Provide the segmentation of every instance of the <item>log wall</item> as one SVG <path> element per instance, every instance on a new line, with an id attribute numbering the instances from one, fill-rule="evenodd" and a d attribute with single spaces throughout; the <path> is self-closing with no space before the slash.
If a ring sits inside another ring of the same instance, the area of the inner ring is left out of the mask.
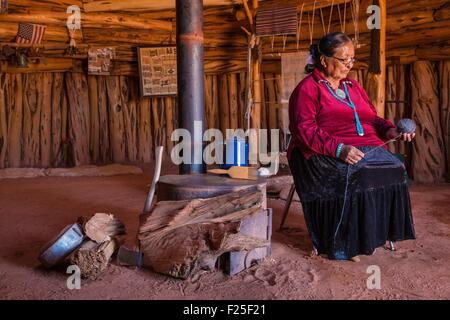
<path id="1" fill-rule="evenodd" d="M 22 74 L 0 73 L 0 168 L 17 167 L 62 167 L 89 164 L 104 164 L 118 162 L 151 162 L 157 145 L 163 145 L 168 155 L 173 145 L 170 139 L 171 132 L 178 127 L 178 114 L 176 98 L 141 98 L 138 91 L 139 86 L 137 77 L 119 76 L 87 76 L 82 73 L 44 73 Z M 405 117 L 413 117 L 419 124 L 419 138 L 411 145 L 400 142 L 388 145 L 391 151 L 405 155 L 411 177 L 423 182 L 442 181 L 450 176 L 450 104 L 449 100 L 450 82 L 450 60 L 438 63 L 428 62 L 417 62 L 411 65 L 388 66 L 386 89 L 386 117 L 394 122 Z M 245 91 L 246 73 L 211 74 L 205 75 L 206 128 L 245 128 Z M 266 72 L 261 76 L 261 128 L 266 129 L 281 128 L 280 73 Z M 365 86 L 366 70 L 353 70 L 351 76 Z"/>

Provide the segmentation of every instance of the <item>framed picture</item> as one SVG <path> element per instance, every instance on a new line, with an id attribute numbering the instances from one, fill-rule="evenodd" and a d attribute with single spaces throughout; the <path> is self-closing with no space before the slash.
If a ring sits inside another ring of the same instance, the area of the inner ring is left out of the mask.
<path id="1" fill-rule="evenodd" d="M 138 48 L 138 59 L 140 83 L 140 91 L 142 97 L 157 96 L 173 96 L 177 95 L 177 58 L 176 47 L 168 46 L 164 47 L 150 47 Z"/>
<path id="2" fill-rule="evenodd" d="M 115 58 L 115 48 L 90 48 L 88 52 L 88 75 L 110 75 L 113 68 L 113 61 L 111 60 Z"/>

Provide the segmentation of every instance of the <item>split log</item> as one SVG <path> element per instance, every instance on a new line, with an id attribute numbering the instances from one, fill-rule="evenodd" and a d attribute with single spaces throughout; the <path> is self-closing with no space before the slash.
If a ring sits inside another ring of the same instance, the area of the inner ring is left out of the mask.
<path id="1" fill-rule="evenodd" d="M 395 124 L 399 120 L 406 117 L 406 110 L 405 79 L 405 66 L 393 64 L 395 65 L 387 67 L 386 97 L 387 102 L 386 103 L 386 119 L 391 120 Z M 399 153 L 403 155 L 409 156 L 408 145 L 401 140 L 388 144 L 389 150 L 394 153 Z"/>
<path id="2" fill-rule="evenodd" d="M 216 116 L 212 111 L 213 103 L 212 98 L 213 100 L 212 92 L 213 88 L 212 87 L 212 76 L 210 75 L 205 75 L 204 77 L 205 89 L 205 113 L 206 123 L 205 128 L 208 129 L 214 128 L 214 117 Z"/>
<path id="3" fill-rule="evenodd" d="M 97 80 L 98 88 L 98 99 L 99 121 L 99 133 L 100 131 L 99 139 L 99 143 L 100 151 L 99 149 L 100 159 L 100 163 L 108 163 L 112 161 L 111 147 L 110 142 L 110 130 L 109 113 L 107 93 L 106 76 L 98 76 Z"/>
<path id="4" fill-rule="evenodd" d="M 89 238 L 93 241 L 100 244 L 106 241 L 110 241 L 114 237 L 125 234 L 125 227 L 121 221 L 116 218 L 111 214 L 101 213 L 97 213 L 88 219 L 84 218 L 80 218 L 84 233 Z"/>
<path id="5" fill-rule="evenodd" d="M 170 155 L 173 148 L 173 143 L 171 140 L 171 136 L 174 130 L 174 123 L 175 125 L 174 117 L 175 99 L 171 97 L 166 97 L 165 100 L 166 130 L 167 138 L 166 136 L 167 142 L 167 146 L 166 151 L 168 155 Z"/>
<path id="6" fill-rule="evenodd" d="M 214 118 L 214 127 L 212 128 L 219 128 L 220 119 L 219 115 L 220 105 L 220 100 L 218 82 L 218 75 L 213 75 L 212 82 L 212 114 L 215 115 Z"/>
<path id="7" fill-rule="evenodd" d="M 6 110 L 7 102 L 6 93 L 7 95 L 7 87 L 9 83 L 9 74 L 0 74 L 0 168 L 5 168 L 7 165 L 6 160 L 8 140 L 8 122 Z"/>
<path id="8" fill-rule="evenodd" d="M 7 135 L 8 141 L 8 167 L 19 167 L 21 162 L 22 129 L 23 105 L 23 101 L 22 97 L 23 93 L 22 78 L 21 74 L 11 75 L 12 79 L 11 85 L 9 88 L 7 107 L 8 107 L 7 111 L 9 115 L 8 124 L 8 131 Z"/>
<path id="9" fill-rule="evenodd" d="M 238 91 L 237 84 L 237 74 L 235 73 L 231 73 L 227 75 L 228 80 L 229 98 L 230 122 L 230 129 L 237 129 L 238 127 L 238 102 L 237 89 Z"/>
<path id="10" fill-rule="evenodd" d="M 52 116 L 52 97 L 53 73 L 44 73 L 42 76 L 42 90 L 41 109 L 40 132 L 40 162 L 42 167 L 46 168 L 51 166 L 51 152 L 52 142 L 51 138 Z"/>
<path id="11" fill-rule="evenodd" d="M 441 61 L 439 68 L 440 82 L 439 80 L 440 86 L 439 90 L 440 92 L 441 116 L 440 116 L 443 133 L 443 140 L 446 154 L 447 168 L 447 178 L 450 178 L 450 61 Z"/>
<path id="12" fill-rule="evenodd" d="M 256 213 L 261 212 L 263 197 L 262 191 L 242 190 L 217 197 L 206 199 L 175 201 L 165 201 L 157 203 L 151 213 L 141 215 L 138 237 L 141 250 L 144 255 L 144 266 L 150 267 L 155 271 L 175 277 L 185 279 L 193 275 L 201 269 L 213 269 L 219 256 L 225 252 L 243 250 L 248 250 L 268 246 L 267 240 L 243 236 L 238 234 L 241 222 L 244 218 Z"/>
<path id="13" fill-rule="evenodd" d="M 63 162 L 60 156 L 62 154 L 63 142 L 65 140 L 63 137 L 63 119 L 62 121 L 63 116 L 62 103 L 64 92 L 64 73 L 54 73 L 53 78 L 52 89 L 51 93 L 52 97 L 51 108 L 51 139 L 52 143 L 51 150 L 51 163 L 53 167 L 57 167 L 63 164 Z"/>
<path id="14" fill-rule="evenodd" d="M 34 167 L 38 166 L 40 157 L 39 150 L 40 145 L 39 136 L 39 129 L 41 117 L 41 112 L 40 108 L 42 105 L 39 101 L 42 90 L 42 77 L 37 74 L 28 74 L 24 76 L 24 91 L 19 93 L 24 96 L 23 105 L 24 112 L 23 119 L 23 166 Z M 16 96 L 16 99 L 21 97 Z"/>
<path id="15" fill-rule="evenodd" d="M 137 157 L 137 118 L 136 101 L 132 99 L 130 90 L 137 90 L 137 87 L 132 86 L 133 81 L 131 81 L 125 77 L 121 76 L 120 79 L 120 87 L 121 101 L 123 110 L 124 122 L 124 130 L 126 145 L 126 157 L 128 161 L 136 161 Z"/>
<path id="16" fill-rule="evenodd" d="M 99 163 L 100 140 L 99 119 L 99 108 L 98 89 L 97 76 L 88 75 L 88 79 L 90 112 L 90 147 L 91 161 L 94 163 Z"/>
<path id="17" fill-rule="evenodd" d="M 225 136 L 226 130 L 230 128 L 230 119 L 229 104 L 228 83 L 227 79 L 226 74 L 224 74 L 219 77 L 220 87 L 220 98 L 219 102 L 220 106 L 219 108 L 220 118 L 220 128 L 222 132 Z"/>
<path id="18" fill-rule="evenodd" d="M 73 159 L 76 166 L 88 164 L 90 163 L 89 147 L 89 131 L 90 127 L 89 122 L 89 106 L 88 87 L 86 77 L 85 75 L 76 73 L 67 73 L 65 78 L 66 82 L 66 87 L 69 109 L 69 125 L 70 131 L 69 135 L 73 150 Z"/>
<path id="19" fill-rule="evenodd" d="M 113 254 L 118 247 L 116 240 L 112 240 L 106 241 L 100 244 L 92 241 L 86 241 L 71 255 L 70 260 L 71 264 L 78 266 L 80 270 L 82 277 L 93 280 L 97 279 L 106 269 Z"/>
<path id="20" fill-rule="evenodd" d="M 125 131 L 123 106 L 122 104 L 120 90 L 120 81 L 118 76 L 107 76 L 106 79 L 107 92 L 109 104 L 109 118 L 110 138 L 113 158 L 111 159 L 115 162 L 125 162 L 125 156 L 126 148 Z"/>
<path id="21" fill-rule="evenodd" d="M 430 62 L 420 61 L 413 64 L 411 71 L 412 99 L 412 114 L 413 118 L 417 123 L 416 137 L 413 146 L 412 168 L 414 180 L 420 182 L 430 183 L 443 181 L 445 167 L 444 148 L 440 120 L 439 99 L 437 91 L 437 78 L 434 67 Z"/>
<path id="22" fill-rule="evenodd" d="M 151 120 L 150 107 L 151 107 L 149 98 L 142 98 L 139 103 L 139 129 L 138 133 L 139 137 L 138 160 L 145 163 L 150 163 L 153 157 L 152 146 Z"/>

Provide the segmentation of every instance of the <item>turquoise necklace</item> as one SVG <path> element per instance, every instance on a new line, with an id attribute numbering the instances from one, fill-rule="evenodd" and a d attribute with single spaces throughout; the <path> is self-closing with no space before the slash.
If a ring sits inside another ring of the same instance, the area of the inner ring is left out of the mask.
<path id="1" fill-rule="evenodd" d="M 343 93 L 341 98 L 338 94 L 330 87 L 330 86 L 326 81 L 325 83 L 328 89 L 333 96 L 335 98 L 339 101 L 345 104 L 351 108 L 353 110 L 355 119 L 357 132 L 359 136 L 364 136 L 364 131 L 360 121 L 357 113 L 356 108 L 349 94 L 346 83 L 343 84 L 345 92 L 345 98 L 348 98 L 348 102 L 344 100 L 343 101 L 344 95 Z M 339 90 L 342 92 L 342 90 L 338 89 Z"/>

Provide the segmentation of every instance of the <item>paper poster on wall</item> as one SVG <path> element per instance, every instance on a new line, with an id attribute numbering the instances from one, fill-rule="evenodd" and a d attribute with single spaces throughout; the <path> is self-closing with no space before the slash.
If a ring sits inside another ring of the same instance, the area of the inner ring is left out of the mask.
<path id="1" fill-rule="evenodd" d="M 148 48 L 138 48 L 138 56 L 141 93 L 142 96 L 168 96 L 177 95 L 177 58 L 176 47 L 150 47 Z"/>
<path id="2" fill-rule="evenodd" d="M 112 61 L 115 57 L 115 48 L 90 48 L 88 54 L 88 74 L 93 75 L 110 75 L 113 67 L 113 63 Z"/>

